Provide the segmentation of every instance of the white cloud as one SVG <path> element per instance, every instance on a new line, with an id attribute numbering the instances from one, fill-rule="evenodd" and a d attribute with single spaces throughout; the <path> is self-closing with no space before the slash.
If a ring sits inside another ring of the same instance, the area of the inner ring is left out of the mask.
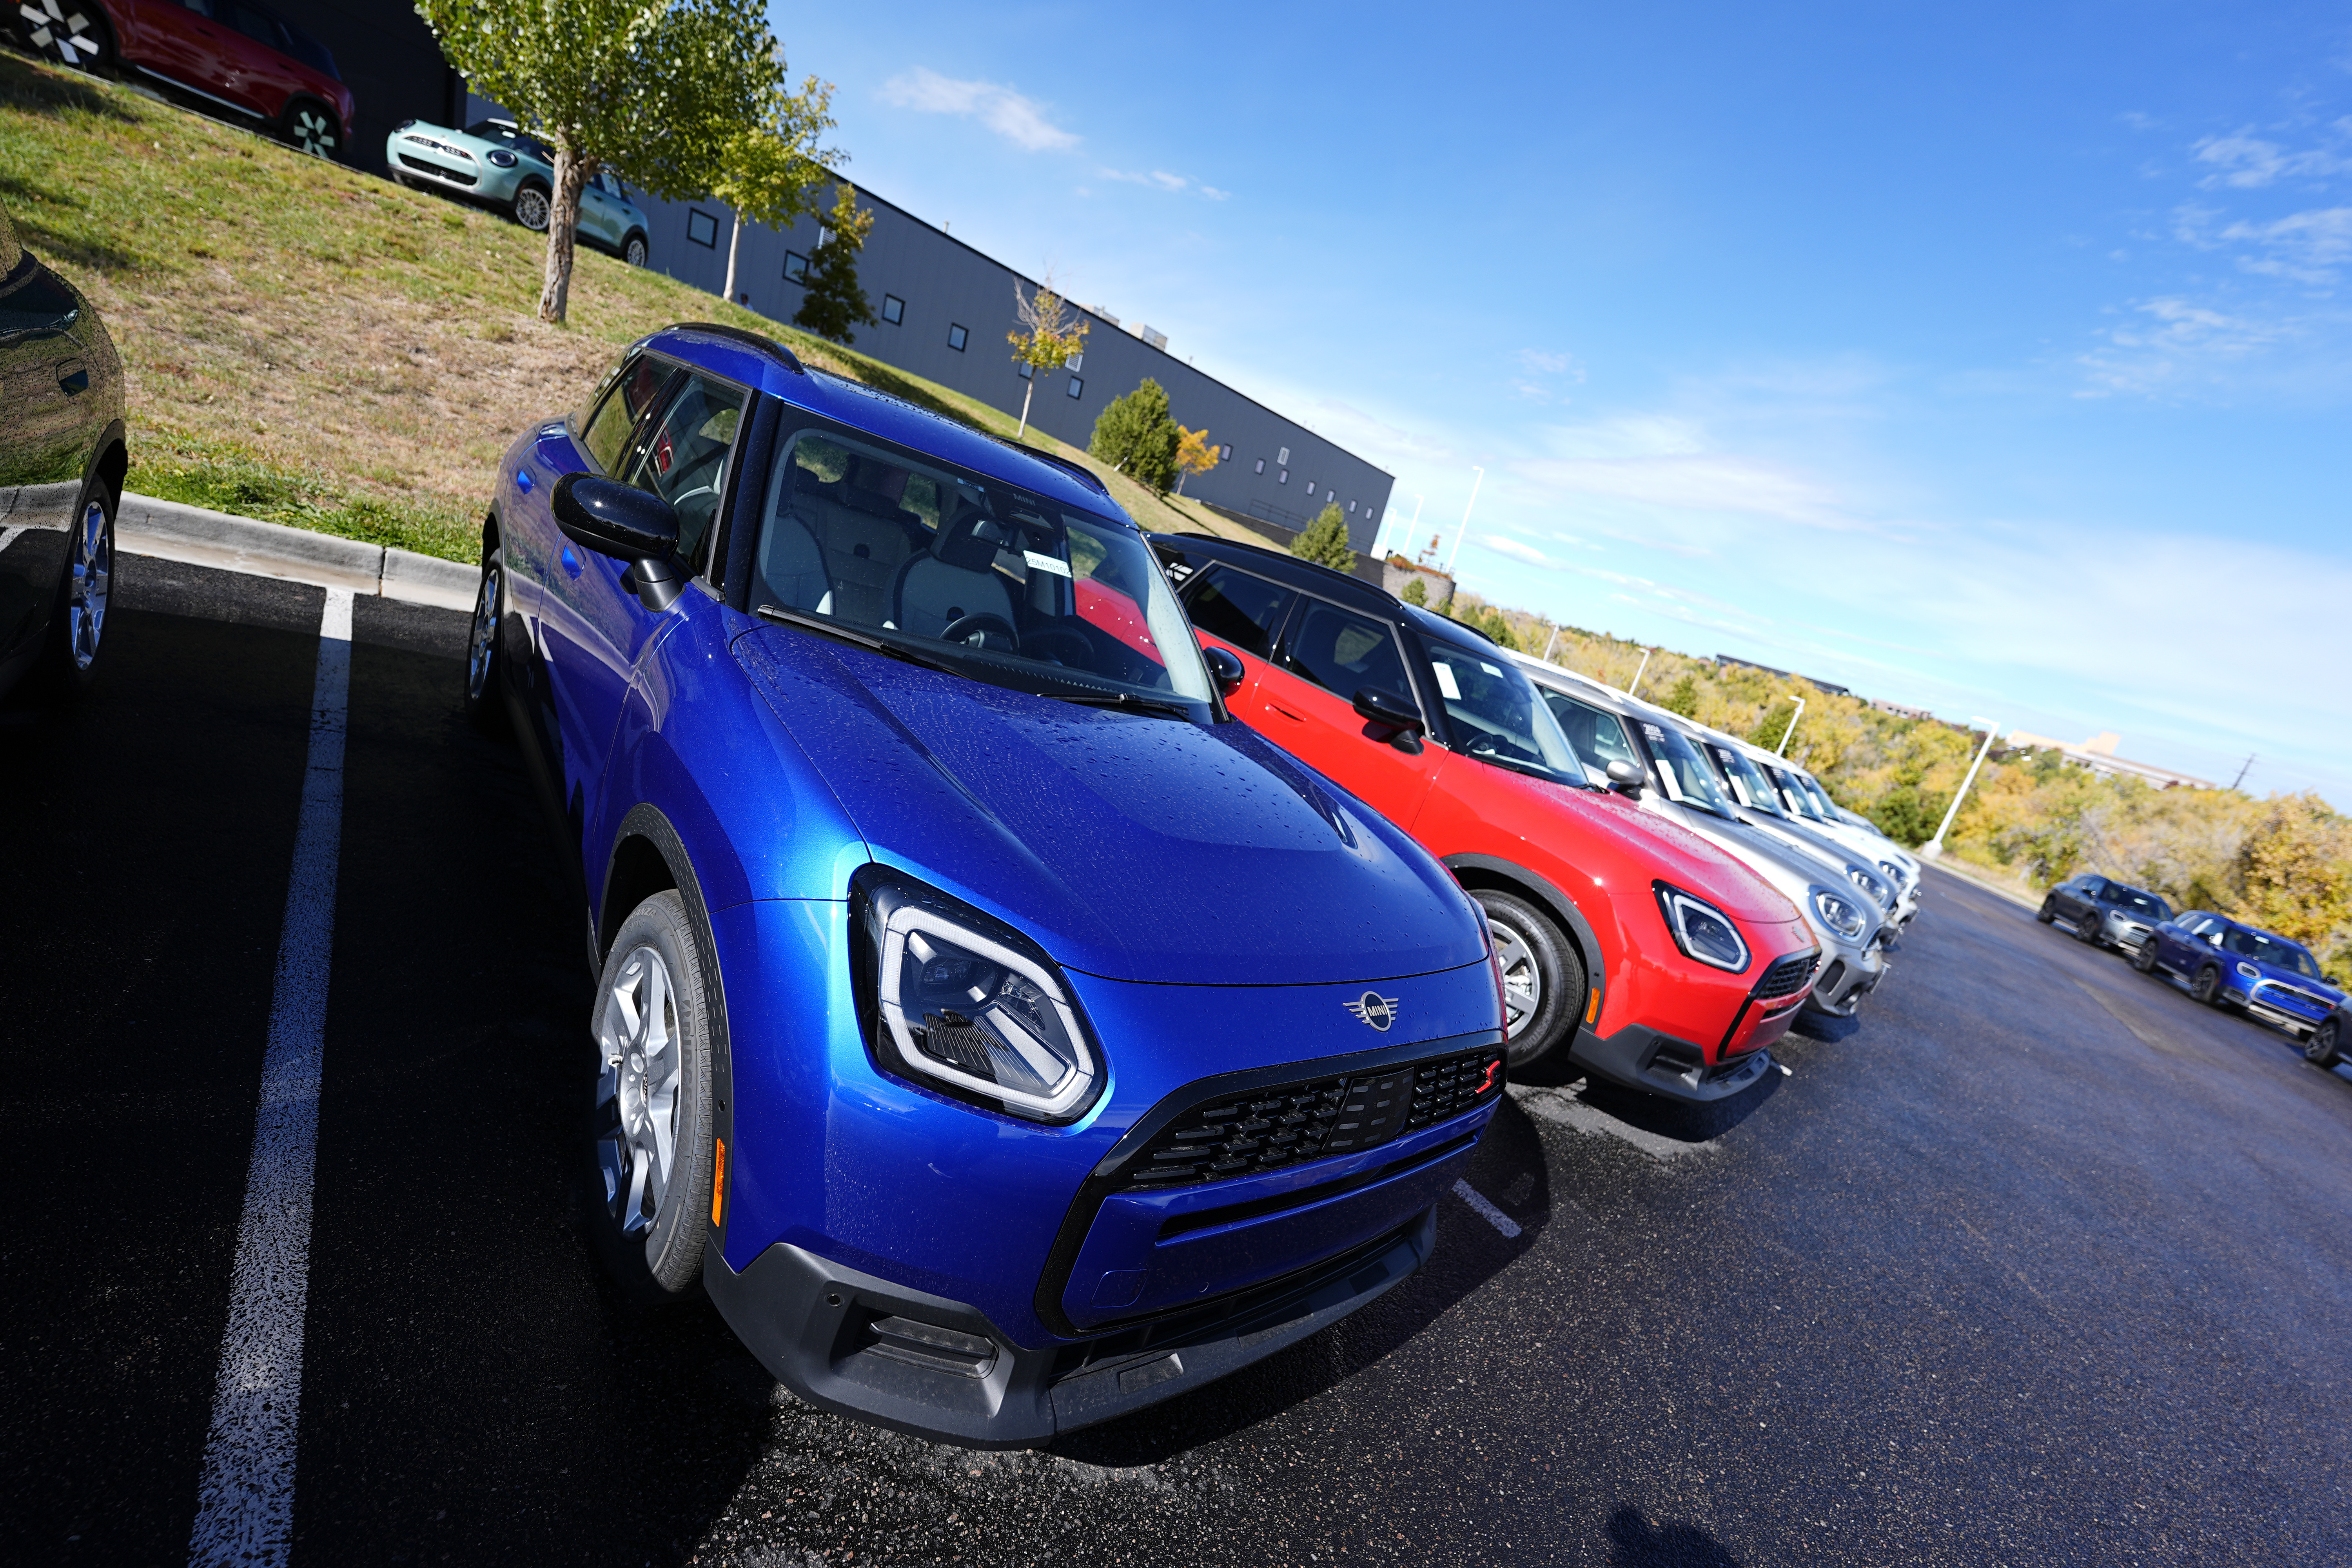
<path id="1" fill-rule="evenodd" d="M 2203 138 L 2191 149 L 2198 162 L 2214 170 L 2198 182 L 2201 187 L 2262 188 L 2282 178 L 2315 178 L 2352 170 L 2352 161 L 2336 147 L 2323 146 L 2291 152 L 2279 144 L 2242 131 L 2230 136 Z M 2341 133 L 2352 130 L 2352 121 L 2337 121 L 2332 129 Z"/>
<path id="2" fill-rule="evenodd" d="M 956 79 L 919 67 L 888 79 L 880 90 L 884 101 L 899 108 L 973 118 L 1025 151 L 1061 151 L 1077 146 L 1080 137 L 1050 122 L 1045 107 L 1006 86 L 985 81 Z"/>
<path id="3" fill-rule="evenodd" d="M 1517 541 L 1496 534 L 1480 535 L 1480 543 L 1498 553 L 1530 565 L 1550 569 L 1559 569 L 1563 563 L 1554 560 L 1539 550 Z"/>
<path id="4" fill-rule="evenodd" d="M 1227 200 L 1232 193 L 1210 185 L 1188 176 L 1161 170 L 1144 172 L 1131 172 L 1105 167 L 1098 170 L 1100 177 L 1109 180 L 1139 184 L 1171 193 L 1192 193 L 1211 200 L 1219 201 Z"/>
<path id="5" fill-rule="evenodd" d="M 1528 348 L 1518 351 L 1517 357 L 1523 367 L 1531 374 L 1562 375 L 1580 384 L 1585 379 L 1584 368 L 1573 355 Z"/>
<path id="6" fill-rule="evenodd" d="M 2352 258 L 2352 207 L 2336 207 L 2298 213 L 2266 223 L 2237 222 L 2221 231 L 2220 239 L 2260 246 L 2266 254 L 2241 258 L 2240 265 L 2249 271 L 2286 278 L 2313 285 L 2337 281 L 2336 267 Z"/>
<path id="7" fill-rule="evenodd" d="M 2295 334 L 2293 323 L 2224 314 L 2175 295 L 2140 302 L 2134 307 L 2137 318 L 2106 331 L 2107 346 L 2079 357 L 2094 383 L 2093 396 L 2115 392 L 2152 394 L 2210 374 L 2217 366 L 2246 359 Z"/>

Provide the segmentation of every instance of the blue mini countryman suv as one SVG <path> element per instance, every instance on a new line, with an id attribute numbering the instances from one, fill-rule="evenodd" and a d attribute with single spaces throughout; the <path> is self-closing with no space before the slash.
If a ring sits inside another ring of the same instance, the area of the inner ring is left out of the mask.
<path id="1" fill-rule="evenodd" d="M 1400 832 L 1226 715 L 1219 685 L 1140 532 L 1087 473 L 803 365 L 773 342 L 726 329 L 682 325 L 636 343 L 579 414 L 529 429 L 506 454 L 488 521 L 465 702 L 478 722 L 515 731 L 568 853 L 597 981 L 582 1070 L 603 1249 L 628 1289 L 656 1302 L 704 1289 L 739 1336 L 793 1391 L 824 1408 L 973 1446 L 1030 1445 L 1218 1378 L 1361 1307 L 1429 1257 L 1436 1212 L 1502 1097 L 1502 997 L 1481 917 L 1442 867 Z"/>
<path id="2" fill-rule="evenodd" d="M 2190 911 L 2155 924 L 2132 951 L 2133 965 L 2143 973 L 2172 974 L 2187 981 L 2197 1000 L 2216 1006 L 2235 1006 L 2300 1038 L 2307 1038 L 2347 1002 L 2346 993 L 2301 944 L 2219 915 Z"/>

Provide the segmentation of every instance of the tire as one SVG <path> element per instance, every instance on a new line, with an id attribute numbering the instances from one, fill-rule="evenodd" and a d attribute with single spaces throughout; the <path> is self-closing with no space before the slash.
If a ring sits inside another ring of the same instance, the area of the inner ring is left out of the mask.
<path id="1" fill-rule="evenodd" d="M 117 504 L 111 489 L 101 480 L 93 480 L 79 500 L 66 563 L 50 616 L 39 683 L 50 695 L 69 700 L 87 689 L 93 679 L 111 592 L 114 565 L 114 521 Z"/>
<path id="2" fill-rule="evenodd" d="M 2055 916 L 2050 901 L 2045 899 L 2036 914 L 2036 921 L 2046 925 L 2053 923 Z"/>
<path id="3" fill-rule="evenodd" d="M 315 99 L 295 98 L 288 102 L 279 119 L 279 134 L 299 152 L 331 162 L 341 162 L 343 149 L 343 131 L 333 110 Z"/>
<path id="4" fill-rule="evenodd" d="M 1587 980 L 1584 966 L 1573 945 L 1547 915 L 1517 898 L 1496 890 L 1476 889 L 1470 894 L 1485 914 L 1504 965 L 1507 1002 L 1507 1057 L 1511 1069 L 1533 1065 L 1560 1048 L 1572 1035 L 1586 1004 Z"/>
<path id="5" fill-rule="evenodd" d="M 38 57 L 70 68 L 99 72 L 110 70 L 116 62 L 115 46 L 106 18 L 95 0 L 19 0 L 15 26 L 18 37 Z"/>
<path id="6" fill-rule="evenodd" d="M 2144 974 L 2154 974 L 2157 969 L 2157 942 L 2152 932 L 2133 952 L 2130 962 L 2133 968 Z"/>
<path id="7" fill-rule="evenodd" d="M 649 243 L 646 236 L 641 231 L 633 230 L 625 238 L 620 248 L 620 255 L 628 266 L 643 268 L 649 264 Z"/>
<path id="8" fill-rule="evenodd" d="M 519 225 L 533 232 L 544 233 L 551 221 L 551 201 L 548 186 L 536 179 L 524 181 L 518 188 L 510 203 L 509 212 Z"/>
<path id="9" fill-rule="evenodd" d="M 2191 986 L 2191 994 L 2194 999 L 2210 1006 L 2220 1007 L 2223 1005 L 2221 995 L 2221 975 L 2218 968 L 2209 965 L 2199 972 Z"/>
<path id="10" fill-rule="evenodd" d="M 2306 1061 L 2321 1068 L 2333 1068 L 2342 1059 L 2339 1046 L 2339 1021 L 2332 1017 L 2322 1022 L 2304 1043 L 2304 1055 Z"/>
<path id="11" fill-rule="evenodd" d="M 698 1285 L 712 1188 L 710 990 L 681 894 L 673 889 L 652 896 L 629 914 L 613 942 L 596 989 L 592 1022 L 596 1068 L 590 1143 L 595 1200 L 592 1215 L 599 1250 L 623 1292 L 642 1304 L 656 1305 L 688 1298 Z"/>
<path id="12" fill-rule="evenodd" d="M 2077 941 L 2086 945 L 2098 946 L 2104 945 L 2100 938 L 2105 925 L 2104 916 L 2077 917 L 2073 933 Z"/>
<path id="13" fill-rule="evenodd" d="M 508 731 L 508 715 L 503 699 L 504 660 L 499 644 L 505 613 L 505 581 L 501 549 L 493 545 L 485 552 L 469 636 L 463 708 L 466 718 L 478 731 L 496 736 Z"/>

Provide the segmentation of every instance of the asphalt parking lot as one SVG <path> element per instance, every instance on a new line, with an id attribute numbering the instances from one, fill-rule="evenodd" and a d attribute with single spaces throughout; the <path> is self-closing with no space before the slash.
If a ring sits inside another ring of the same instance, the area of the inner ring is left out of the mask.
<path id="1" fill-rule="evenodd" d="M 2352 1559 L 2352 1069 L 2312 1069 L 2282 1034 L 2212 1011 L 1939 872 L 1891 978 L 1846 1039 L 1787 1041 L 1784 1074 L 1696 1121 L 1570 1085 L 1519 1085 L 1488 1135 L 1429 1269 L 1352 1320 L 1226 1382 L 1038 1453 L 974 1454 L 859 1426 L 796 1405 L 703 1309 L 642 1318 L 601 1287 L 581 1220 L 587 987 L 578 929 L 516 755 L 457 717 L 463 616 L 364 597 L 355 602 L 343 810 L 320 1109 L 292 1537 L 297 1563 L 2340 1563 Z M 228 1300 L 305 763 L 322 590 L 134 558 L 123 561 L 100 683 L 76 712 L 0 714 L 0 1100 L 17 1151 L 21 1226 L 0 1243 L 13 1308 L 0 1325 L 0 1557 L 48 1563 L 185 1562 Z"/>

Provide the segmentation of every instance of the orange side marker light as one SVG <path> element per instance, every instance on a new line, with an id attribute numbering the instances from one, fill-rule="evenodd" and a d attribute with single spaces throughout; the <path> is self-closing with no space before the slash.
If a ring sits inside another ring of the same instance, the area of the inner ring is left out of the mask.
<path id="1" fill-rule="evenodd" d="M 726 1164 L 727 1150 L 723 1139 L 715 1140 L 714 1178 L 710 1219 L 713 1228 L 721 1227 L 726 1184 Z"/>

